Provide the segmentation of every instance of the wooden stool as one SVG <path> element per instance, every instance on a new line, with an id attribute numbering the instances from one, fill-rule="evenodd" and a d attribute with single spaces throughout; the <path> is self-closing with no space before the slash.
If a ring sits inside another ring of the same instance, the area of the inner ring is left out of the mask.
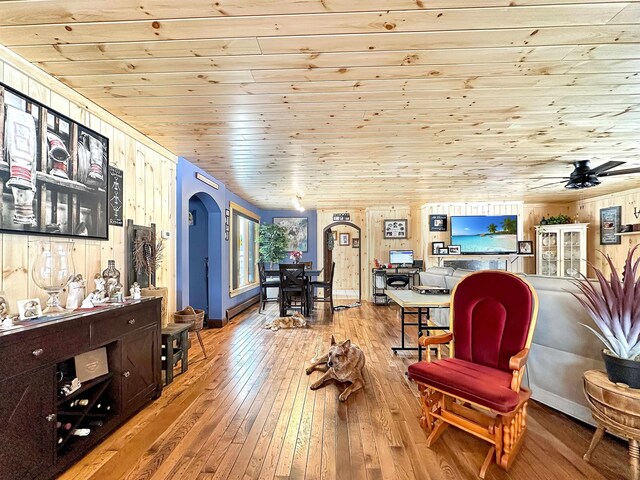
<path id="1" fill-rule="evenodd" d="M 591 455 L 606 430 L 624 438 L 628 439 L 631 473 L 631 478 L 638 480 L 640 455 L 639 449 L 640 433 L 640 389 L 634 389 L 611 382 L 604 371 L 590 370 L 584 373 L 584 391 L 591 408 L 592 414 L 597 423 L 597 427 L 588 450 L 584 456 L 585 461 L 590 461 Z"/>
<path id="2" fill-rule="evenodd" d="M 181 364 L 181 373 L 185 373 L 188 369 L 189 330 L 191 324 L 177 324 L 169 324 L 161 330 L 162 343 L 164 351 L 165 360 L 162 361 L 162 368 L 165 372 L 166 386 L 173 382 L 173 368 L 180 360 Z"/>

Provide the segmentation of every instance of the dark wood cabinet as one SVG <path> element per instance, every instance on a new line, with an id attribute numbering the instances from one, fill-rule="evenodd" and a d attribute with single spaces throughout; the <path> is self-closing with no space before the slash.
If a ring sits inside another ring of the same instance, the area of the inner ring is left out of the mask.
<path id="1" fill-rule="evenodd" d="M 121 343 L 122 351 L 121 377 L 122 391 L 121 403 L 125 411 L 135 409 L 151 395 L 153 395 L 157 387 L 156 373 L 160 356 L 158 349 L 158 343 L 153 341 L 156 334 L 155 326 L 148 326 L 134 333 L 131 333 L 123 338 Z"/>
<path id="2" fill-rule="evenodd" d="M 55 448 L 54 431 L 56 421 L 54 403 L 54 384 L 55 372 L 52 367 L 45 367 L 1 382 L 0 422 L 2 429 L 0 436 L 0 478 L 10 478 L 23 479 L 32 478 L 40 472 L 51 467 L 54 462 L 54 452 Z"/>
<path id="3" fill-rule="evenodd" d="M 120 307 L 108 306 L 96 311 L 69 315 L 43 322 L 33 322 L 18 330 L 0 331 L 0 480 L 48 479 L 65 470 L 105 437 L 151 400 L 158 397 L 162 390 L 160 348 L 161 328 L 160 299 L 154 298 L 133 302 Z M 72 365 L 75 356 L 102 347 L 106 347 L 109 374 L 84 382 L 81 389 L 67 398 L 60 393 L 58 381 L 63 370 Z M 90 436 L 83 437 L 72 434 L 73 429 L 90 427 Z M 74 399 L 83 399 L 80 406 L 72 404 Z"/>

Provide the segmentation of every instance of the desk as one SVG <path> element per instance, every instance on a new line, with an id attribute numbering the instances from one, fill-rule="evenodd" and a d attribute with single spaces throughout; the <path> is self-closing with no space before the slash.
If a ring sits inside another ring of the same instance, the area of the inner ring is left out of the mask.
<path id="1" fill-rule="evenodd" d="M 410 290 L 386 290 L 385 294 L 401 307 L 401 319 L 402 323 L 401 332 L 401 346 L 391 348 L 395 355 L 399 350 L 418 351 L 418 360 L 422 361 L 422 347 L 405 347 L 405 326 L 418 326 L 418 337 L 422 336 L 424 329 L 428 335 L 431 330 L 440 331 L 449 330 L 449 326 L 428 326 L 429 317 L 429 308 L 449 308 L 450 304 L 450 295 L 446 294 L 434 295 L 426 295 Z M 405 322 L 405 315 L 417 315 L 419 321 L 410 323 Z M 422 322 L 423 309 L 425 309 L 426 319 L 425 323 Z"/>

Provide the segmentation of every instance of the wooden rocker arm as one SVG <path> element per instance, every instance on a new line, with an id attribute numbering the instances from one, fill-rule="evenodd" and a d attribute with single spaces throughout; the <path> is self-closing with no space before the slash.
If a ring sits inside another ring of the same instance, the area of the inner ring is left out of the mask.
<path id="1" fill-rule="evenodd" d="M 453 333 L 450 332 L 445 334 L 434 336 L 421 336 L 418 341 L 419 345 L 423 347 L 427 347 L 431 345 L 436 345 L 450 343 L 453 339 Z"/>
<path id="2" fill-rule="evenodd" d="M 529 352 L 529 348 L 525 348 L 519 352 L 515 355 L 510 358 L 509 363 L 509 367 L 512 371 L 513 375 L 511 383 L 511 389 L 517 392 L 520 390 L 521 383 L 523 378 L 524 372 Z"/>
<path id="3" fill-rule="evenodd" d="M 453 333 L 447 333 L 442 335 L 432 336 L 423 336 L 419 337 L 418 342 L 421 347 L 426 347 L 426 361 L 431 363 L 431 350 L 429 347 L 432 345 L 436 345 L 437 351 L 437 358 L 441 360 L 441 345 L 449 343 L 453 340 Z"/>
<path id="4" fill-rule="evenodd" d="M 509 368 L 512 370 L 521 370 L 526 364 L 529 352 L 529 348 L 525 348 L 519 352 L 515 355 L 510 358 L 509 363 Z"/>

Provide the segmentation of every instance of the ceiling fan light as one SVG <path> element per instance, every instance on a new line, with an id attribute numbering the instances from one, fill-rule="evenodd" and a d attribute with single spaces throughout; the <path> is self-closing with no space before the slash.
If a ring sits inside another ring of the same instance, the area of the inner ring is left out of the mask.
<path id="1" fill-rule="evenodd" d="M 569 181 L 565 186 L 566 189 L 579 189 L 584 188 L 581 183 L 572 181 Z"/>

